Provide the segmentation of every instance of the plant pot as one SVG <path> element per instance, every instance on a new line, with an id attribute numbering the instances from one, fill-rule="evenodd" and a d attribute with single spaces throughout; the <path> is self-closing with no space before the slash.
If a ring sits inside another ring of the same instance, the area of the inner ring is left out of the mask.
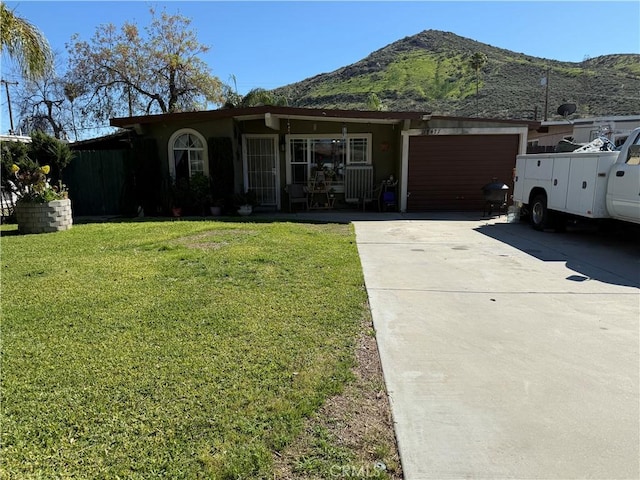
<path id="1" fill-rule="evenodd" d="M 210 208 L 210 212 L 212 216 L 220 216 L 222 212 L 222 208 L 219 206 L 211 206 Z"/>
<path id="2" fill-rule="evenodd" d="M 239 207 L 237 211 L 239 215 L 245 216 L 253 214 L 252 213 L 252 205 L 243 205 Z"/>
<path id="3" fill-rule="evenodd" d="M 66 230 L 70 229 L 72 225 L 72 212 L 70 198 L 43 203 L 17 202 L 15 209 L 18 229 L 21 234 L 33 234 L 54 232 Z"/>

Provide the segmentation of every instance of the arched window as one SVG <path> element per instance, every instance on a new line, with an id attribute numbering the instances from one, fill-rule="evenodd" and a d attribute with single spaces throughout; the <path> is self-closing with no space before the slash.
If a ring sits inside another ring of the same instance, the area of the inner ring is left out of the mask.
<path id="1" fill-rule="evenodd" d="M 170 174 L 174 179 L 185 178 L 189 178 L 195 174 L 200 173 L 209 176 L 208 165 L 205 139 L 199 133 L 194 130 L 188 129 L 183 129 L 174 133 L 171 137 L 169 143 L 169 162 Z"/>

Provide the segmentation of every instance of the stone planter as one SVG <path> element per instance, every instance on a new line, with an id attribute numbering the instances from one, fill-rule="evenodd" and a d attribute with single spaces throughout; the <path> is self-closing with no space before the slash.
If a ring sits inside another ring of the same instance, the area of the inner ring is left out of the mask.
<path id="1" fill-rule="evenodd" d="M 15 209 L 19 233 L 24 234 L 32 234 L 53 232 L 71 229 L 72 223 L 72 216 L 71 203 L 70 199 L 65 199 L 61 200 L 57 200 L 46 203 L 17 202 Z"/>

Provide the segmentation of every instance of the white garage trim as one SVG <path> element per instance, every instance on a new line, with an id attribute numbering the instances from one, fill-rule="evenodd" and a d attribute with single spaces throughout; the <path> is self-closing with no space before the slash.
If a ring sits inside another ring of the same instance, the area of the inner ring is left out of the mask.
<path id="1" fill-rule="evenodd" d="M 401 144 L 401 167 L 400 190 L 399 194 L 400 196 L 400 210 L 402 213 L 406 213 L 407 205 L 408 176 L 409 143 L 410 131 L 402 131 Z"/>

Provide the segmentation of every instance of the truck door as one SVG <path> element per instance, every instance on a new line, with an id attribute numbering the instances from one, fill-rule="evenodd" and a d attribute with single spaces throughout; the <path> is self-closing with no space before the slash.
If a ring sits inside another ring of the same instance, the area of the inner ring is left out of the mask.
<path id="1" fill-rule="evenodd" d="M 629 146 L 624 159 L 619 159 L 617 163 L 613 165 L 609 175 L 607 190 L 607 207 L 609 212 L 612 217 L 637 223 L 640 223 L 640 133 L 637 133 L 633 143 Z"/>

